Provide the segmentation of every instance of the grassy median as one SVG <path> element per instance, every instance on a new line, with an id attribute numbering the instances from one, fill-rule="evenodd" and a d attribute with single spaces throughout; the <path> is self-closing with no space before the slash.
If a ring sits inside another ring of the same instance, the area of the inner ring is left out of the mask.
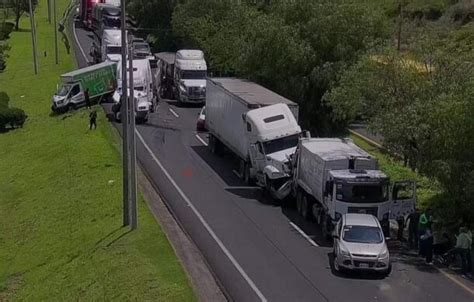
<path id="1" fill-rule="evenodd" d="M 196 299 L 185 274 L 166 237 L 143 202 L 139 202 L 139 229 L 133 232 L 121 227 L 121 161 L 111 127 L 99 109 L 98 130 L 88 131 L 88 112 L 84 109 L 61 116 L 50 116 L 50 99 L 61 73 L 74 69 L 74 57 L 66 53 L 64 45 L 60 43 L 60 65 L 54 65 L 53 27 L 47 23 L 47 8 L 43 0 L 37 9 L 39 64 L 39 76 L 34 76 L 28 16 L 21 18 L 21 31 L 12 33 L 9 43 L 11 48 L 6 71 L 0 75 L 0 90 L 7 92 L 10 97 L 10 105 L 24 109 L 29 117 L 23 128 L 0 134 L 0 300 L 58 300 L 137 300 L 192 301 Z M 68 0 L 58 0 L 58 12 L 62 12 L 68 4 Z"/>

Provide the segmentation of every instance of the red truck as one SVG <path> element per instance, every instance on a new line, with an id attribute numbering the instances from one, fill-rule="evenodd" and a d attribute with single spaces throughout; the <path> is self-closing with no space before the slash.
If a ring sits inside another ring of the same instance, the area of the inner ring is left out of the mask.
<path id="1" fill-rule="evenodd" d="M 104 0 L 81 0 L 80 5 L 80 9 L 79 13 L 80 15 L 80 19 L 85 29 L 92 29 L 92 12 L 93 6 L 97 3 L 103 3 L 106 1 Z"/>

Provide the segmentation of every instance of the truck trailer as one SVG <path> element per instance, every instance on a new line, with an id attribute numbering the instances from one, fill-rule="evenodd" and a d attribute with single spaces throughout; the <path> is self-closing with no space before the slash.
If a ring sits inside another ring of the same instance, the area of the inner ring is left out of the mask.
<path id="1" fill-rule="evenodd" d="M 327 138 L 301 138 L 296 151 L 292 159 L 292 173 L 293 177 L 292 190 L 298 213 L 306 219 L 315 218 L 320 226 L 324 235 L 328 237 L 335 224 L 344 213 L 364 213 L 373 215 L 380 220 L 385 233 L 388 234 L 389 220 L 404 216 L 414 211 L 416 198 L 415 183 L 411 181 L 398 181 L 391 184 L 388 176 L 378 168 L 378 164 L 376 159 L 353 143 L 351 139 Z"/>
<path id="2" fill-rule="evenodd" d="M 90 100 L 92 101 L 100 97 L 106 97 L 112 94 L 116 87 L 117 80 L 116 76 L 117 64 L 114 62 L 106 62 L 90 66 L 80 69 L 61 75 L 61 85 L 53 96 L 52 99 L 52 111 L 57 112 L 66 111 L 69 109 L 74 109 L 79 106 L 85 104 L 84 92 L 88 90 Z"/>
<path id="3" fill-rule="evenodd" d="M 289 156 L 295 152 L 301 130 L 297 123 L 298 111 L 298 105 L 291 101 L 255 83 L 245 80 L 233 78 L 213 78 L 207 80 L 206 117 L 206 125 L 209 131 L 209 147 L 213 153 L 218 153 L 225 147 L 236 155 L 240 161 L 239 171 L 245 182 L 250 184 L 254 182 L 268 190 L 275 199 L 284 199 L 290 192 Z"/>

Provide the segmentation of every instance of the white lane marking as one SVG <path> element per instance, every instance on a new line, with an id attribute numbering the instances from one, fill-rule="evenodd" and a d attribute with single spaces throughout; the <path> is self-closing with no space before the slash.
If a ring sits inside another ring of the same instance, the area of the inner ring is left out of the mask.
<path id="1" fill-rule="evenodd" d="M 295 224 L 291 222 L 288 223 L 297 231 L 312 245 L 316 247 L 319 247 L 319 245 L 315 242 L 303 231 Z"/>
<path id="2" fill-rule="evenodd" d="M 150 148 L 146 143 L 143 138 L 137 130 L 135 130 L 138 137 L 151 156 L 154 161 L 160 168 L 163 172 L 169 181 L 174 187 L 194 213 L 208 232 L 231 262 L 259 298 L 263 302 L 268 301 L 248 275 L 218 237 L 199 212 L 184 193 L 171 176 L 161 163 L 156 157 Z"/>
<path id="3" fill-rule="evenodd" d="M 76 25 L 74 19 L 73 21 L 73 31 L 77 46 L 78 46 L 83 56 L 86 61 L 86 63 L 89 63 L 89 61 L 80 43 L 79 42 L 76 32 Z"/>
<path id="4" fill-rule="evenodd" d="M 235 171 L 237 170 L 232 170 L 232 171 L 238 178 L 242 178 L 242 177 L 239 172 Z"/>
<path id="5" fill-rule="evenodd" d="M 168 108 L 171 113 L 177 118 L 179 118 L 179 116 L 173 109 L 169 108 Z"/>
<path id="6" fill-rule="evenodd" d="M 195 136 L 203 145 L 208 146 L 208 143 L 197 134 L 195 134 Z"/>

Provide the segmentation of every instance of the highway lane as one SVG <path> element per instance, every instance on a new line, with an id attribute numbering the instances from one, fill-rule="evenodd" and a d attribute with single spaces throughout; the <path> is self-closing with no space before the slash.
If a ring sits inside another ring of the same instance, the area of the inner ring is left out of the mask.
<path id="1" fill-rule="evenodd" d="M 472 296 L 429 266 L 418 265 L 416 257 L 395 252 L 393 273 L 385 279 L 370 275 L 358 275 L 340 276 L 332 272 L 330 261 L 331 249 L 316 230 L 316 225 L 300 220 L 293 209 L 280 206 L 268 200 L 258 188 L 246 187 L 232 171 L 238 167 L 230 157 L 216 157 L 209 152 L 203 142 L 207 140 L 206 135 L 199 133 L 199 140 L 194 129 L 199 108 L 181 108 L 172 102 L 161 101 L 156 113 L 152 115 L 148 123 L 137 127 L 139 135 L 137 149 L 140 163 L 150 178 L 159 189 L 169 207 L 184 229 L 200 249 L 231 299 L 238 301 L 256 301 L 260 300 L 277 301 L 379 301 L 444 301 L 451 299 L 458 301 L 472 301 Z M 78 28 L 77 37 L 82 47 L 87 51 L 91 42 L 89 34 Z M 79 64 L 83 66 L 82 52 L 75 46 Z M 316 246 L 301 234 L 298 229 L 315 242 Z"/>

